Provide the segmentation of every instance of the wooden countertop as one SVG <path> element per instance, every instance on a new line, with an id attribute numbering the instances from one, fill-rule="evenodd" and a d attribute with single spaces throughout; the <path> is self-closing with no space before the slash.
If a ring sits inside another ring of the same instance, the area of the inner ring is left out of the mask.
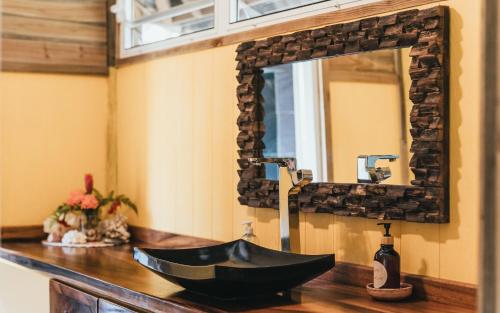
<path id="1" fill-rule="evenodd" d="M 48 273 L 54 277 L 109 299 L 156 312 L 323 312 L 351 313 L 355 312 L 378 313 L 394 313 L 431 312 L 456 313 L 475 312 L 471 309 L 428 301 L 412 300 L 401 303 L 386 303 L 374 301 L 368 296 L 363 288 L 334 283 L 330 280 L 331 274 L 327 274 L 293 290 L 291 299 L 277 295 L 270 298 L 248 301 L 237 301 L 233 302 L 210 299 L 194 295 L 154 274 L 134 261 L 132 257 L 132 246 L 157 247 L 150 244 L 139 243 L 108 248 L 97 248 L 91 249 L 50 247 L 44 246 L 39 242 L 14 241 L 0 243 L 0 257 L 32 269 L 39 270 Z M 206 245 L 214 242 L 206 240 L 193 241 L 191 237 L 176 236 L 162 242 L 162 247 L 189 247 Z"/>

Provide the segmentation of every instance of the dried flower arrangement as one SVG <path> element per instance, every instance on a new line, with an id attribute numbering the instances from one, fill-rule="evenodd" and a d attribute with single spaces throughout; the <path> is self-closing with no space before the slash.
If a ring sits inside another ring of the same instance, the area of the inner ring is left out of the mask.
<path id="1" fill-rule="evenodd" d="M 123 205 L 131 209 L 137 214 L 137 207 L 129 198 L 124 195 L 119 195 L 115 196 L 113 190 L 105 197 L 95 188 L 92 175 L 86 174 L 84 178 L 85 186 L 85 190 L 76 190 L 71 192 L 67 201 L 59 206 L 52 215 L 44 221 L 44 232 L 49 234 L 46 242 L 51 243 L 61 243 L 67 245 L 78 245 L 96 242 L 103 242 L 109 244 L 116 244 L 127 242 L 130 237 L 130 233 L 128 232 L 127 217 L 119 212 L 119 208 Z"/>

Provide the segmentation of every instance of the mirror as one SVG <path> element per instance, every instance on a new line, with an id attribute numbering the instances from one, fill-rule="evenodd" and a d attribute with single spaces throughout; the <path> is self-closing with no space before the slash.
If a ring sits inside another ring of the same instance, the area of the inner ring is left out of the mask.
<path id="1" fill-rule="evenodd" d="M 279 208 L 280 188 L 275 169 L 252 163 L 251 158 L 272 157 L 296 157 L 299 168 L 311 168 L 317 180 L 303 187 L 297 200 L 289 203 L 305 212 L 331 213 L 336 215 L 431 223 L 449 223 L 449 9 L 443 5 L 422 10 L 415 9 L 384 16 L 374 17 L 241 43 L 236 47 L 238 116 L 238 200 L 240 204 L 258 208 Z M 374 161 L 380 154 L 386 160 Z M 388 160 L 397 157 L 392 164 Z"/>
<path id="2" fill-rule="evenodd" d="M 376 167 L 390 167 L 390 178 L 381 180 L 380 184 L 409 185 L 414 176 L 409 167 L 411 141 L 409 119 L 412 103 L 409 98 L 409 92 L 411 81 L 408 72 L 411 60 L 409 54 L 410 48 L 391 50 L 381 50 L 323 59 L 317 59 L 268 67 L 263 69 L 265 84 L 262 93 L 264 100 L 264 114 L 265 135 L 263 139 L 265 145 L 264 157 L 295 157 L 297 161 L 297 168 L 312 169 L 315 182 L 351 183 L 364 182 L 371 182 L 368 173 L 362 173 L 366 167 L 364 163 L 358 167 L 358 157 L 365 155 L 397 155 L 397 159 L 390 161 L 386 159 L 376 161 Z M 275 181 L 278 177 L 278 170 L 276 166 L 266 164 L 266 178 Z"/>

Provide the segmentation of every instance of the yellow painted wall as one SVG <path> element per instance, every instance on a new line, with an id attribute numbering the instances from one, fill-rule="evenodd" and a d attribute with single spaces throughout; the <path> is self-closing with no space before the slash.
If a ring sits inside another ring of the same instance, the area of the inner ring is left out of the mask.
<path id="1" fill-rule="evenodd" d="M 409 185 L 414 176 L 409 167 L 411 142 L 410 125 L 408 117 L 413 104 L 407 95 L 410 89 L 411 79 L 407 72 L 411 60 L 409 47 L 400 50 L 404 70 L 405 69 L 403 81 L 399 82 L 394 73 L 394 80 L 381 82 L 350 79 L 342 80 L 342 76 L 329 82 L 329 107 L 331 126 L 325 130 L 330 133 L 331 142 L 330 144 L 333 163 L 333 182 L 342 183 L 350 183 L 357 182 L 357 159 L 358 155 L 391 154 L 400 155 L 394 163 L 387 160 L 378 160 L 377 166 L 391 168 L 391 177 L 383 181 L 383 184 Z M 335 64 L 341 64 L 346 57 L 340 57 L 332 62 L 328 65 L 335 70 Z M 364 54 L 367 60 L 375 58 L 376 53 L 369 52 Z M 401 101 L 401 89 L 408 101 Z M 404 113 L 405 119 L 403 122 L 401 109 Z M 403 130 L 406 135 L 402 138 Z"/>
<path id="2" fill-rule="evenodd" d="M 228 240 L 240 233 L 239 224 L 245 214 L 243 208 L 237 210 L 236 171 L 236 119 L 239 113 L 234 101 L 236 83 L 234 65 L 234 45 L 212 50 L 178 56 L 174 58 L 165 58 L 119 69 L 117 74 L 118 168 L 118 184 L 120 192 L 126 193 L 139 204 L 141 211 L 138 218 L 132 218 L 132 223 L 163 230 L 223 240 Z"/>
<path id="3" fill-rule="evenodd" d="M 133 224 L 162 230 L 223 240 L 237 238 L 242 234 L 241 220 L 253 220 L 261 244 L 275 248 L 279 247 L 278 224 L 278 212 L 268 209 L 254 209 L 240 206 L 237 201 L 236 126 L 237 110 L 235 92 L 236 87 L 234 53 L 235 45 L 171 57 L 167 57 L 117 69 L 118 127 L 118 186 L 120 191 L 131 196 L 140 206 L 140 215 L 131 219 Z M 480 35 L 481 8 L 478 1 L 456 0 L 442 3 L 451 6 L 451 223 L 444 225 L 419 224 L 403 222 L 394 223 L 393 232 L 396 237 L 396 246 L 401 255 L 403 271 L 465 282 L 476 283 L 478 277 L 479 173 L 480 91 Z M 301 224 L 303 253 L 335 252 L 337 260 L 370 265 L 373 254 L 378 248 L 381 231 L 374 220 L 340 217 L 321 214 L 301 214 Z"/>
<path id="4" fill-rule="evenodd" d="M 83 188 L 83 174 L 94 173 L 97 187 L 103 188 L 105 184 L 107 99 L 107 77 L 19 73 L 1 72 L 0 77 L 0 105 L 1 109 L 0 122 L 1 157 L 1 225 L 30 225 L 39 224 L 62 202 L 66 200 L 69 192 L 76 188 Z"/>
<path id="5" fill-rule="evenodd" d="M 330 82 L 331 131 L 331 142 L 333 162 L 333 172 L 334 182 L 343 183 L 357 183 L 357 159 L 358 155 L 392 154 L 401 155 L 395 162 L 383 160 L 377 162 L 377 166 L 391 168 L 391 177 L 383 181 L 384 184 L 397 184 L 410 185 L 410 180 L 407 175 L 409 160 L 408 156 L 409 148 L 408 144 L 403 146 L 401 138 L 402 130 L 399 85 L 395 84 L 366 82 Z M 402 155 L 402 148 L 406 153 Z"/>

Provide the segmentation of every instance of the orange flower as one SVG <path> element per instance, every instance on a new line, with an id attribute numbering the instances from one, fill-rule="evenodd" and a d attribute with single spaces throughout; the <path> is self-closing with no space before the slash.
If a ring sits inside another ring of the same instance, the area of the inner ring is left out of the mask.
<path id="1" fill-rule="evenodd" d="M 94 195 L 84 195 L 81 202 L 81 208 L 84 209 L 95 209 L 98 207 L 99 203 L 97 199 Z"/>
<path id="2" fill-rule="evenodd" d="M 66 204 L 71 205 L 69 206 L 79 205 L 81 202 L 84 196 L 84 192 L 80 190 L 75 190 L 70 193 L 70 196 L 66 202 Z"/>

